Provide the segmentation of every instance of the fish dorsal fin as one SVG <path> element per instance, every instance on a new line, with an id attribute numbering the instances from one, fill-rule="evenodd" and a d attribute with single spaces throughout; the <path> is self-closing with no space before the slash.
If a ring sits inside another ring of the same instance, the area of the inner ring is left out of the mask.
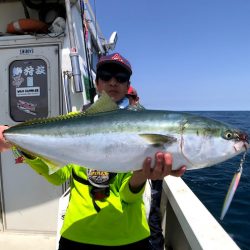
<path id="1" fill-rule="evenodd" d="M 166 135 L 156 134 L 139 134 L 139 136 L 146 140 L 149 144 L 151 144 L 156 147 L 159 147 L 164 145 L 165 144 L 171 144 L 177 140 L 175 137 Z"/>
<path id="2" fill-rule="evenodd" d="M 113 111 L 119 109 L 119 107 L 111 98 L 105 91 L 103 91 L 99 99 L 88 108 L 84 113 L 88 115 L 91 114 L 99 113 L 104 112 Z"/>
<path id="3" fill-rule="evenodd" d="M 146 109 L 140 104 L 135 104 L 137 105 L 129 105 L 127 109 L 133 111 L 141 111 Z"/>

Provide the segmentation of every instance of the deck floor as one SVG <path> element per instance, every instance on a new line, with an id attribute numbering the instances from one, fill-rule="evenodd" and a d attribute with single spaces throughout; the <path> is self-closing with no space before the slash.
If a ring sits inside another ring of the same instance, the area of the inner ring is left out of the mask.
<path id="1" fill-rule="evenodd" d="M 52 235 L 34 235 L 10 233 L 1 233 L 0 231 L 0 249 L 3 250 L 35 250 L 33 249 L 40 250 L 45 250 L 43 249 L 50 250 L 55 250 L 56 246 L 56 237 Z"/>

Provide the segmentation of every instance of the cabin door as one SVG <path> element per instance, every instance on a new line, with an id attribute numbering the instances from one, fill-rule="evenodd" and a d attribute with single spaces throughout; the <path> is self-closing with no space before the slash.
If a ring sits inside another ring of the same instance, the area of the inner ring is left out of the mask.
<path id="1" fill-rule="evenodd" d="M 30 36 L 15 36 L 15 40 L 12 36 L 8 42 L 6 37 L 0 40 L 0 102 L 0 124 L 13 125 L 23 121 L 35 118 L 55 116 L 61 114 L 60 91 L 60 58 L 59 54 L 61 47 L 61 43 L 57 38 L 35 39 Z M 15 164 L 15 160 L 11 152 L 5 152 L 1 154 L 0 163 L 0 225 L 3 231 L 51 232 L 55 232 L 57 227 L 57 223 L 58 201 L 63 192 L 62 186 L 54 186 L 41 177 L 25 164 Z"/>

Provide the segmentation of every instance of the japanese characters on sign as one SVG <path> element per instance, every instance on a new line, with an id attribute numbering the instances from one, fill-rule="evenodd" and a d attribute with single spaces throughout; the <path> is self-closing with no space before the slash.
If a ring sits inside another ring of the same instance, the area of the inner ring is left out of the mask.
<path id="1" fill-rule="evenodd" d="M 29 60 L 17 60 L 12 62 L 9 67 L 9 72 L 10 114 L 14 121 L 23 121 L 37 117 L 48 117 L 48 84 L 47 69 L 47 65 L 45 61 L 41 59 L 31 59 Z"/>

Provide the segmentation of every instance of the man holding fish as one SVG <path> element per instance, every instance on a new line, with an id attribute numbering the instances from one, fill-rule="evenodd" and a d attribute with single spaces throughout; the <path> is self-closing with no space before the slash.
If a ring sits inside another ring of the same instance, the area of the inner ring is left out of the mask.
<path id="1" fill-rule="evenodd" d="M 72 176 L 71 189 L 71 193 L 68 207 L 61 232 L 61 238 L 59 244 L 59 250 L 72 249 L 107 249 L 116 247 L 116 249 L 150 249 L 148 239 L 150 232 L 146 217 L 142 196 L 145 184 L 147 179 L 158 180 L 163 179 L 166 175 L 180 176 L 185 172 L 186 167 L 180 165 L 178 169 L 172 170 L 172 155 L 157 149 L 153 160 L 151 155 L 145 158 L 137 168 L 140 170 L 129 171 L 120 169 L 119 173 L 112 173 L 104 169 L 87 168 L 82 165 L 70 163 L 56 171 L 50 172 L 53 167 L 53 163 L 40 155 L 38 157 L 30 151 L 21 146 L 21 153 L 24 158 L 24 162 L 30 165 L 35 171 L 43 176 L 50 182 L 56 185 L 60 185 Z M 129 101 L 126 96 L 130 83 L 130 78 L 132 71 L 130 63 L 123 57 L 120 54 L 116 53 L 111 55 L 101 57 L 97 65 L 96 84 L 97 91 L 101 94 L 104 90 L 110 98 L 122 109 L 126 109 L 129 105 Z M 10 149 L 12 146 L 5 137 L 4 133 L 8 131 L 8 126 L 0 126 L 0 152 Z M 87 115 L 95 115 L 101 112 L 109 111 L 103 102 L 97 103 L 85 111 Z M 101 153 L 97 149 L 91 157 L 98 159 Z M 112 148 L 106 152 L 106 154 L 113 154 Z M 120 165 L 119 158 L 115 164 Z M 133 120 L 129 121 L 132 125 Z M 12 143 L 18 147 L 18 144 Z M 91 145 L 86 145 L 86 148 Z"/>

